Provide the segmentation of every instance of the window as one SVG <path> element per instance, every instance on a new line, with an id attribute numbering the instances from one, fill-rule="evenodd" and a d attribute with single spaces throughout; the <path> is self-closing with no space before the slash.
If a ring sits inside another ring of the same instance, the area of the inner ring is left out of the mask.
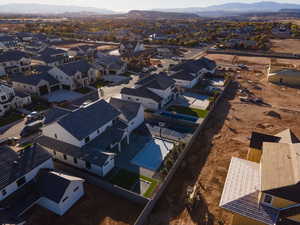
<path id="1" fill-rule="evenodd" d="M 74 192 L 76 192 L 79 188 L 80 187 L 76 187 L 73 191 Z"/>
<path id="2" fill-rule="evenodd" d="M 17 186 L 19 187 L 26 183 L 26 179 L 27 178 L 24 177 L 20 178 L 20 179 L 16 181 Z"/>
<path id="3" fill-rule="evenodd" d="M 54 134 L 54 136 L 57 140 L 57 134 Z"/>
<path id="4" fill-rule="evenodd" d="M 6 100 L 6 96 L 1 96 L 1 100 Z"/>
<path id="5" fill-rule="evenodd" d="M 264 195 L 263 203 L 270 205 L 272 204 L 272 196 L 267 194 Z"/>
<path id="6" fill-rule="evenodd" d="M 8 193 L 7 192 L 4 188 L 2 191 L 2 195 L 4 196 Z"/>
<path id="7" fill-rule="evenodd" d="M 91 164 L 90 163 L 86 161 L 85 163 L 85 167 L 88 169 L 91 169 Z"/>
<path id="8" fill-rule="evenodd" d="M 53 154 L 54 155 L 56 155 L 56 151 L 54 149 Z"/>
<path id="9" fill-rule="evenodd" d="M 73 158 L 73 161 L 76 165 L 78 161 L 77 162 L 77 158 Z"/>
<path id="10" fill-rule="evenodd" d="M 90 137 L 86 137 L 88 138 L 85 138 L 85 143 L 88 143 L 90 141 Z"/>
<path id="11" fill-rule="evenodd" d="M 66 197 L 61 201 L 64 202 L 68 199 L 68 196 Z"/>
<path id="12" fill-rule="evenodd" d="M 64 160 L 67 160 L 67 155 L 64 154 L 63 156 Z"/>
<path id="13" fill-rule="evenodd" d="M 99 128 L 97 131 L 98 135 L 100 132 Z"/>

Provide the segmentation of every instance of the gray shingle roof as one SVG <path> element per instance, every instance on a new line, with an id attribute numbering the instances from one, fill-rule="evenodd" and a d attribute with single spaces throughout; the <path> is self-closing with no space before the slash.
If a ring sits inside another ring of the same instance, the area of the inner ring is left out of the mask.
<path id="1" fill-rule="evenodd" d="M 184 71 L 179 71 L 175 73 L 170 76 L 174 79 L 182 80 L 191 81 L 192 81 L 197 78 L 197 76 L 193 76 L 193 75 Z"/>
<path id="2" fill-rule="evenodd" d="M 68 131 L 68 132 L 79 140 L 82 140 L 95 131 L 100 128 L 107 123 L 117 118 L 120 114 L 120 112 L 104 100 L 100 100 L 87 106 L 83 108 L 80 108 L 57 121 L 58 124 Z"/>
<path id="3" fill-rule="evenodd" d="M 14 74 L 10 76 L 10 80 L 13 82 L 23 83 L 25 84 L 34 85 L 34 86 L 38 84 L 43 80 L 44 80 L 50 83 L 48 84 L 51 85 L 59 84 L 59 81 L 57 80 L 47 73 L 40 74 L 27 76 L 23 74 L 17 73 L 19 74 Z"/>
<path id="4" fill-rule="evenodd" d="M 152 75 L 146 78 L 142 79 L 135 84 L 140 85 L 144 87 L 156 89 L 165 90 L 175 84 L 175 81 L 170 77 L 164 74 L 154 74 L 156 75 Z"/>
<path id="5" fill-rule="evenodd" d="M 204 68 L 208 70 L 212 70 L 217 67 L 215 61 L 211 60 L 207 58 L 203 57 L 203 58 L 196 60 L 188 60 L 171 68 L 172 71 L 183 71 L 189 73 L 196 73 L 200 71 L 200 70 Z"/>
<path id="6" fill-rule="evenodd" d="M 142 87 L 140 88 L 135 88 L 137 89 L 131 88 L 124 88 L 121 90 L 121 94 L 125 94 L 127 95 L 140 97 L 145 98 L 151 99 L 156 102 L 159 103 L 163 100 L 160 96 L 148 90 L 147 88 Z"/>
<path id="7" fill-rule="evenodd" d="M 70 185 L 71 181 L 61 176 L 59 176 L 47 170 L 40 170 L 36 178 L 36 187 L 41 196 L 45 197 L 57 203 L 59 203 L 61 200 L 68 186 Z"/>
<path id="8" fill-rule="evenodd" d="M 8 50 L 10 51 L 6 51 L 2 53 L 0 53 L 0 62 L 17 61 L 21 60 L 23 58 L 29 58 L 27 54 L 24 52 L 16 50 Z"/>
<path id="9" fill-rule="evenodd" d="M 20 178 L 30 171 L 44 162 L 51 158 L 48 152 L 38 146 L 34 146 L 18 153 L 7 147 L 0 147 L 0 189 L 2 189 L 19 178 Z"/>
<path id="10" fill-rule="evenodd" d="M 53 108 L 49 110 L 45 113 L 44 125 L 47 125 L 58 120 L 60 118 L 70 113 L 71 113 L 71 111 L 59 108 Z"/>
<path id="11" fill-rule="evenodd" d="M 58 67 L 61 71 L 63 71 L 66 75 L 70 76 L 74 76 L 76 73 L 77 72 L 86 73 L 93 67 L 89 63 L 83 60 L 79 61 L 78 61 L 70 63 L 65 64 Z"/>
<path id="12" fill-rule="evenodd" d="M 120 111 L 122 112 L 122 113 L 125 117 L 127 121 L 130 121 L 136 117 L 138 113 L 141 106 L 139 103 L 135 103 L 133 102 L 120 99 L 115 98 L 111 98 L 109 102 L 109 103 Z"/>
<path id="13" fill-rule="evenodd" d="M 38 144 L 42 146 L 47 149 L 54 150 L 81 160 L 89 162 L 96 165 L 103 166 L 104 164 L 108 159 L 110 155 L 100 151 L 104 149 L 99 149 L 103 146 L 97 146 L 97 148 L 80 148 L 70 144 L 51 138 L 45 136 L 41 136 L 36 140 Z"/>

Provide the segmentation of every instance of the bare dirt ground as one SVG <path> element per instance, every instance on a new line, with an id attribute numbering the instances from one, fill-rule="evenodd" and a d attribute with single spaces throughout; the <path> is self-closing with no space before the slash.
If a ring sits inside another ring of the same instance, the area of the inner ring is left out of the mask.
<path id="1" fill-rule="evenodd" d="M 270 58 L 264 57 L 253 57 L 239 56 L 238 55 L 236 64 L 245 64 L 251 66 L 253 69 L 261 71 L 266 71 L 267 66 L 270 64 L 271 60 Z M 210 54 L 206 56 L 206 57 L 216 61 L 220 64 L 231 65 L 233 61 L 234 55 L 213 54 Z M 300 64 L 300 60 L 296 59 L 272 59 L 272 63 L 278 63 L 284 65 L 294 65 L 299 68 Z"/>
<path id="2" fill-rule="evenodd" d="M 243 71 L 241 74 L 242 79 L 239 79 L 232 83 L 223 99 L 218 106 L 203 132 L 194 144 L 181 168 L 178 170 L 163 196 L 158 203 L 152 213 L 149 219 L 149 225 L 229 225 L 231 221 L 232 215 L 218 207 L 222 191 L 230 161 L 232 156 L 245 158 L 248 150 L 250 136 L 252 131 L 257 131 L 271 134 L 275 134 L 287 128 L 291 128 L 298 137 L 300 137 L 300 90 L 281 86 L 276 86 L 267 82 L 265 75 L 256 73 Z M 267 107 L 250 104 L 241 104 L 238 93 L 239 85 L 247 88 L 258 96 L 263 98 L 272 107 Z M 197 185 L 201 198 L 198 207 L 189 211 L 184 203 L 187 185 Z M 265 114 L 271 110 L 281 114 L 281 119 L 275 118 Z"/>
<path id="3" fill-rule="evenodd" d="M 64 216 L 60 216 L 56 215 L 48 210 L 38 206 L 33 207 L 27 214 L 30 215 L 29 220 L 27 220 L 27 224 L 32 225 L 129 225 L 134 224 L 134 220 L 135 221 L 143 208 L 130 202 L 125 199 L 123 199 L 104 191 L 96 186 L 89 184 L 85 184 L 85 196 L 70 209 Z"/>
<path id="4" fill-rule="evenodd" d="M 300 54 L 300 40 L 296 39 L 273 39 L 275 40 L 271 40 L 272 46 L 271 51 L 276 52 L 289 53 Z"/>

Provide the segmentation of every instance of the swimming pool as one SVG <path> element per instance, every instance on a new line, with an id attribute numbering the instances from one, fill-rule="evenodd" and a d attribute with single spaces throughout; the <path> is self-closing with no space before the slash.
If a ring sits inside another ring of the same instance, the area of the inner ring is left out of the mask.
<path id="1" fill-rule="evenodd" d="M 199 119 L 195 117 L 194 117 L 181 114 L 175 114 L 168 112 L 162 112 L 161 115 L 175 119 L 184 120 L 191 122 L 195 122 Z"/>
<path id="2" fill-rule="evenodd" d="M 131 164 L 132 163 L 140 167 L 141 167 L 154 171 L 158 170 L 161 164 L 166 156 L 169 152 L 169 151 L 173 149 L 174 145 L 174 143 L 167 141 L 155 138 L 151 140 L 144 146 L 144 148 L 131 160 Z"/>

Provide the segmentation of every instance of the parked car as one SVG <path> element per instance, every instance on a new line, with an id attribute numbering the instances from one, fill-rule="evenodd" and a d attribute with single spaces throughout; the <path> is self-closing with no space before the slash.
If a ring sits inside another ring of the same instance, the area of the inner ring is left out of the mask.
<path id="1" fill-rule="evenodd" d="M 34 111 L 32 112 L 28 115 L 26 117 L 26 124 L 27 124 L 31 123 L 35 121 L 42 120 L 44 119 L 44 115 L 41 113 Z"/>
<path id="2" fill-rule="evenodd" d="M 41 127 L 43 126 L 43 123 L 40 121 L 36 121 L 26 125 L 22 130 L 20 134 L 21 137 L 27 137 L 31 135 L 39 132 Z"/>

